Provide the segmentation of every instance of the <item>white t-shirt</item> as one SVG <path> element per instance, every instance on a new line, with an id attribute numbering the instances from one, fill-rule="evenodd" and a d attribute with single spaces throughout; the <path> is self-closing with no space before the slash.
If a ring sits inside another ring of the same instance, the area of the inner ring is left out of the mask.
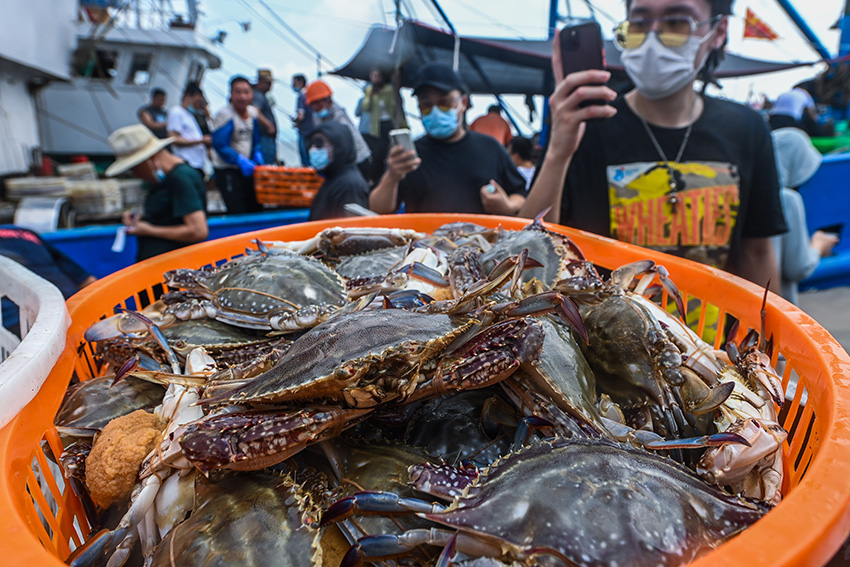
<path id="1" fill-rule="evenodd" d="M 201 131 L 195 118 L 189 111 L 180 105 L 177 105 L 168 110 L 167 121 L 167 128 L 168 132 L 176 132 L 179 136 L 188 141 L 197 140 L 201 140 L 203 136 Z M 206 151 L 202 142 L 191 146 L 179 146 L 172 144 L 171 151 L 177 156 L 183 159 L 192 167 L 198 169 L 204 169 Z"/>
<path id="2" fill-rule="evenodd" d="M 535 166 L 518 166 L 517 169 L 518 171 L 526 181 L 526 191 L 529 191 L 535 172 Z"/>
<path id="3" fill-rule="evenodd" d="M 810 94 L 802 88 L 795 88 L 780 95 L 769 112 L 770 116 L 775 114 L 789 116 L 798 121 L 802 118 L 805 109 L 816 106 Z"/>
<path id="4" fill-rule="evenodd" d="M 254 121 L 257 116 L 257 109 L 253 106 L 248 106 L 248 119 L 243 119 L 234 111 L 232 106 L 228 105 L 217 112 L 213 119 L 213 131 L 216 131 L 231 121 L 233 122 L 233 130 L 230 142 L 230 147 L 240 154 L 245 156 L 250 159 L 253 142 L 253 133 Z M 239 167 L 235 164 L 230 164 L 221 159 L 217 152 L 213 152 L 213 164 L 215 168 L 229 168 L 233 169 Z"/>

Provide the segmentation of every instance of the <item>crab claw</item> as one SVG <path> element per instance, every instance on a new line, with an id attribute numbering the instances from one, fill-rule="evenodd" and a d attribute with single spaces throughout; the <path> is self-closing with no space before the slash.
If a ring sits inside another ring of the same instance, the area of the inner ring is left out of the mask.
<path id="1" fill-rule="evenodd" d="M 448 287 L 449 283 L 439 271 L 419 262 L 414 262 L 403 267 L 400 271 L 407 274 L 408 276 L 431 284 L 438 287 Z"/>
<path id="2" fill-rule="evenodd" d="M 725 432 L 690 438 L 651 441 L 645 444 L 645 448 L 653 450 L 678 449 L 695 449 L 716 446 L 720 446 L 732 443 L 750 447 L 751 443 L 744 437 L 735 433 Z"/>
<path id="3" fill-rule="evenodd" d="M 659 278 L 663 286 L 667 291 L 669 295 L 673 297 L 676 303 L 677 309 L 683 321 L 686 321 L 686 312 L 683 300 L 680 292 L 677 287 L 671 279 L 669 279 L 669 273 L 664 266 L 658 266 L 657 271 L 659 275 Z"/>
<path id="4" fill-rule="evenodd" d="M 432 297 L 418 290 L 401 290 L 384 297 L 383 304 L 384 309 L 390 309 L 394 308 L 401 309 L 410 309 L 427 305 L 436 301 Z"/>
<path id="5" fill-rule="evenodd" d="M 355 514 L 364 515 L 380 515 L 384 516 L 401 515 L 407 515 L 413 513 L 440 513 L 446 508 L 440 504 L 432 504 L 420 499 L 401 497 L 393 493 L 376 491 L 360 491 L 351 496 L 345 497 L 331 505 L 323 514 L 319 524 L 320 528 L 345 519 Z"/>
<path id="6" fill-rule="evenodd" d="M 181 372 L 180 366 L 175 352 L 170 347 L 167 339 L 157 325 L 147 317 L 136 311 L 128 310 L 124 310 L 125 313 L 136 318 L 144 324 L 148 329 L 151 335 L 162 349 L 165 353 L 174 373 L 179 375 Z"/>
<path id="7" fill-rule="evenodd" d="M 443 549 L 438 559 L 435 567 L 450 567 L 451 563 L 451 559 L 455 553 L 457 542 L 457 535 L 456 533 L 451 536 L 449 541 Z"/>
<path id="8" fill-rule="evenodd" d="M 140 359 L 138 354 L 131 358 L 126 361 L 116 373 L 112 383 L 112 386 L 118 382 L 139 364 Z"/>

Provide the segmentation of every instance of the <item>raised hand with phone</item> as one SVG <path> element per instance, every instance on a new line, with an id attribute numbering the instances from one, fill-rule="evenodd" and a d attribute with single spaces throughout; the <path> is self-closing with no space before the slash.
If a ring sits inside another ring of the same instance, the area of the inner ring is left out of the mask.
<path id="1" fill-rule="evenodd" d="M 466 87 L 460 75 L 449 66 L 441 63 L 430 63 L 419 68 L 414 87 L 425 135 L 413 143 L 407 130 L 392 131 L 386 171 L 369 196 L 369 206 L 373 211 L 383 214 L 395 212 L 403 202 L 407 212 L 434 212 L 515 214 L 524 202 L 525 182 L 502 145 L 492 137 L 466 129 L 463 118 L 469 105 Z"/>
<path id="2" fill-rule="evenodd" d="M 570 27 L 559 31 L 553 44 L 554 91 L 550 98 L 550 134 L 542 163 L 520 216 L 532 217 L 551 206 L 545 219 L 619 240 L 702 261 L 763 285 L 770 281 L 772 290 L 778 290 L 778 272 L 770 237 L 785 230 L 768 129 L 759 114 L 746 107 L 697 92 L 694 81 L 710 82 L 722 58 L 733 0 L 626 0 L 626 17 L 615 29 L 614 38 L 623 68 L 634 88 L 619 98 L 606 84 L 611 76 L 600 67 L 599 45 L 591 27 Z M 719 215 L 712 214 L 718 201 L 733 207 Z"/>

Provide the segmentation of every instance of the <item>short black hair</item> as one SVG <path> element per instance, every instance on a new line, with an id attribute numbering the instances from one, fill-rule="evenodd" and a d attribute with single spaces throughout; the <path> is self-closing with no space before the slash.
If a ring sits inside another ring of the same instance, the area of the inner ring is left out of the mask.
<path id="1" fill-rule="evenodd" d="M 489 106 L 487 111 L 488 113 L 495 112 L 501 112 L 501 106 L 499 105 L 493 105 Z"/>
<path id="2" fill-rule="evenodd" d="M 732 5 L 735 0 L 707 0 L 711 7 L 712 16 L 725 15 L 732 15 Z M 627 10 L 630 9 L 633 0 L 626 0 L 626 6 Z"/>
<path id="3" fill-rule="evenodd" d="M 165 96 L 166 94 L 165 90 L 161 88 L 158 87 L 151 90 L 151 97 L 153 98 L 159 96 Z"/>
<path id="4" fill-rule="evenodd" d="M 253 88 L 251 82 L 245 77 L 241 75 L 237 75 L 232 77 L 229 83 L 230 90 L 232 90 L 235 84 L 242 82 L 246 83 Z"/>
<path id="5" fill-rule="evenodd" d="M 307 80 L 304 74 L 297 74 L 292 76 L 292 80 L 295 81 L 299 81 L 303 84 L 305 85 L 307 84 Z"/>
<path id="6" fill-rule="evenodd" d="M 183 93 L 183 97 L 195 96 L 200 94 L 201 95 L 203 94 L 202 90 L 197 82 L 191 82 L 187 84 L 187 85 Z"/>
<path id="7" fill-rule="evenodd" d="M 509 152 L 517 154 L 523 161 L 528 161 L 533 159 L 533 147 L 531 139 L 520 136 L 514 136 L 509 142 Z"/>

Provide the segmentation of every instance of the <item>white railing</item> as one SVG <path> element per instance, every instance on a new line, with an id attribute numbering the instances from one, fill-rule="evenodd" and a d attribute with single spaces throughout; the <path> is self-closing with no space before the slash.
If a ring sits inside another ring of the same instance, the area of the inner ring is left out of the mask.
<path id="1" fill-rule="evenodd" d="M 48 376 L 65 345 L 66 334 L 70 321 L 64 298 L 57 287 L 7 257 L 0 256 L 0 298 L 5 297 L 19 307 L 21 340 L 0 324 L 0 398 L 0 429 L 4 426 L 24 407 L 32 400 Z"/>

